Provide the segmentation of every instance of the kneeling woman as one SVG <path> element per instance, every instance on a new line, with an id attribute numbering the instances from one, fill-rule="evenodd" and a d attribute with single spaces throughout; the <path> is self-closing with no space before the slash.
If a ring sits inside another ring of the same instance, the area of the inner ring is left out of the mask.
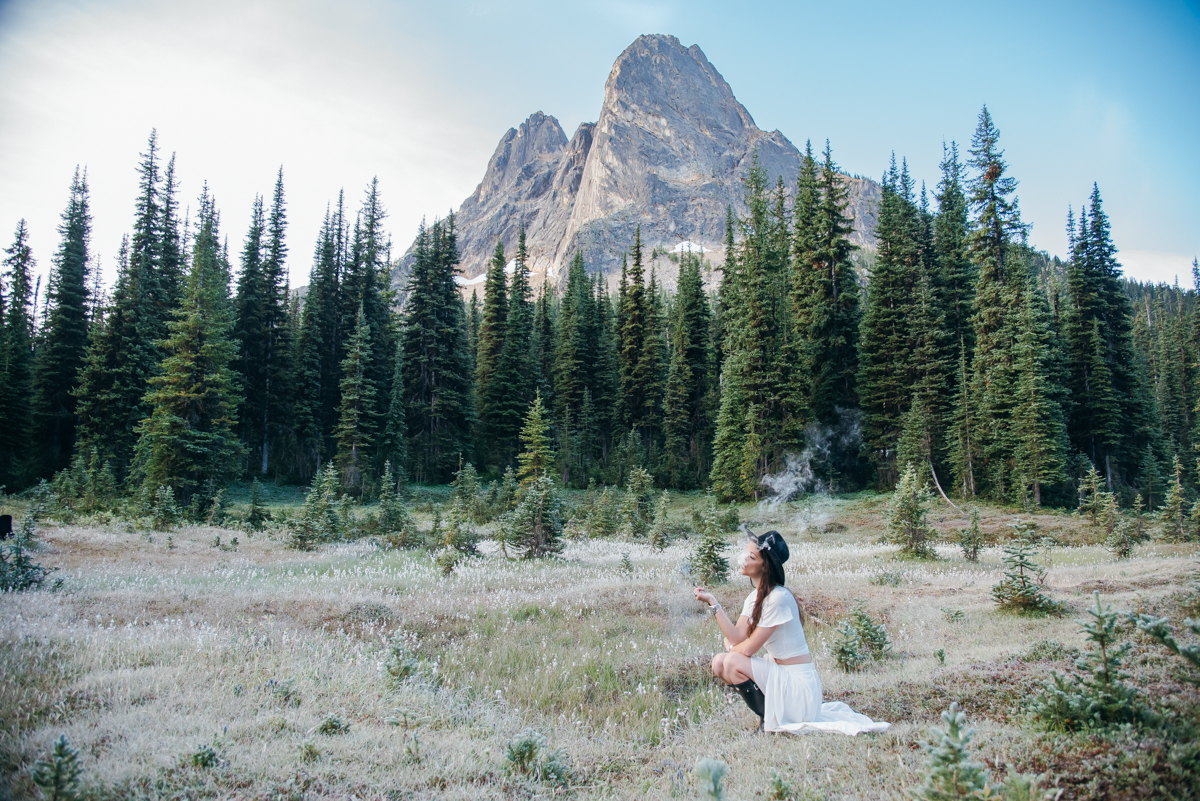
<path id="1" fill-rule="evenodd" d="M 747 598 L 735 624 L 710 592 L 698 586 L 695 590 L 696 599 L 708 603 L 725 638 L 726 651 L 712 658 L 712 673 L 738 691 L 748 705 L 762 720 L 763 730 L 770 732 L 835 731 L 852 735 L 862 732 L 886 730 L 891 724 L 873 721 L 852 711 L 845 703 L 823 703 L 821 682 L 810 655 L 803 628 L 803 614 L 793 594 L 785 588 L 784 562 L 790 557 L 788 547 L 779 532 L 771 531 L 760 536 L 750 533 L 741 571 L 756 587 Z M 764 646 L 769 654 L 766 659 L 755 656 Z"/>

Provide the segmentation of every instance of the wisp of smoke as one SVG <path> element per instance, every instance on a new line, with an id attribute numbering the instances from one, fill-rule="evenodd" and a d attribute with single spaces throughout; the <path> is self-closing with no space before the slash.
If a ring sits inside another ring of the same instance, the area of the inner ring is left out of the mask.
<path id="1" fill-rule="evenodd" d="M 827 495 L 831 489 L 829 481 L 817 474 L 828 467 L 833 457 L 851 451 L 857 451 L 861 440 L 860 414 L 856 411 L 838 408 L 839 420 L 834 426 L 809 425 L 805 430 L 805 448 L 798 456 L 790 453 L 785 455 L 785 467 L 781 472 L 764 476 L 760 484 L 768 490 L 768 496 L 758 504 L 759 512 L 766 514 L 778 513 L 783 505 L 800 495 L 809 492 L 822 496 Z M 813 529 L 824 532 L 832 517 L 827 499 L 821 498 L 799 513 L 796 520 L 798 534 Z"/>
<path id="2" fill-rule="evenodd" d="M 806 446 L 799 456 L 786 453 L 784 470 L 778 473 L 765 475 L 760 482 L 768 491 L 768 496 L 760 504 L 760 508 L 767 512 L 776 511 L 780 505 L 805 492 L 824 494 L 830 491 L 829 483 L 818 475 L 818 471 L 829 464 L 832 456 L 852 450 L 857 451 L 861 439 L 860 416 L 857 411 L 838 408 L 839 420 L 833 427 L 813 424 L 804 429 Z"/>

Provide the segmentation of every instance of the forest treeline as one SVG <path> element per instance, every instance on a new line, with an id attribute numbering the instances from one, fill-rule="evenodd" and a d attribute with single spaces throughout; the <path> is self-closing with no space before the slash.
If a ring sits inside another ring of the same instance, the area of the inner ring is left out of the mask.
<path id="1" fill-rule="evenodd" d="M 531 407 L 546 418 L 554 478 L 563 485 L 621 484 L 635 468 L 647 469 L 661 488 L 711 488 L 721 500 L 746 500 L 763 493 L 762 480 L 802 453 L 812 482 L 836 490 L 893 487 L 908 464 L 950 495 L 1073 507 L 1091 470 L 1126 505 L 1160 506 L 1173 486 L 1194 496 L 1200 465 L 1200 313 L 1196 291 L 1123 279 L 1098 187 L 1068 220 L 1069 250 L 1065 261 L 1031 249 L 993 119 L 984 108 L 966 155 L 949 144 L 932 193 L 893 158 L 883 177 L 874 252 L 855 255 L 845 185 L 828 144 L 820 154 L 807 147 L 795 187 L 771 182 L 757 160 L 745 184 L 746 217 L 727 216 L 724 264 L 683 252 L 673 293 L 645 263 L 639 230 L 614 293 L 577 252 L 561 285 L 532 288 L 523 231 L 514 255 L 497 243 L 480 296 L 464 301 L 455 280 L 458 257 L 454 215 L 420 228 L 402 295 L 394 292 L 386 214 L 376 180 L 353 210 L 341 196 L 327 209 L 303 294 L 289 289 L 287 217 L 282 169 L 269 199 L 256 198 L 239 254 L 231 257 L 214 198 L 204 187 L 192 220 L 181 220 L 174 157 L 165 160 L 155 133 L 141 157 L 133 227 L 120 246 L 117 283 L 105 294 L 91 252 L 87 173 L 75 172 L 47 287 L 38 288 L 24 220 L 4 256 L 0 304 L 0 483 L 17 490 L 72 466 L 130 493 L 169 487 L 181 503 L 202 506 L 233 479 L 257 477 L 306 484 L 331 462 L 345 491 L 365 498 L 377 495 L 383 475 L 426 483 L 448 482 L 468 462 L 490 479 L 516 465 Z"/>

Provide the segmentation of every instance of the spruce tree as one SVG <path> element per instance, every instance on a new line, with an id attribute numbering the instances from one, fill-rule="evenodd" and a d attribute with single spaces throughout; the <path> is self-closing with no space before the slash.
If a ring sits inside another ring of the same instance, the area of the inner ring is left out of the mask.
<path id="1" fill-rule="evenodd" d="M 1027 282 L 1028 265 L 1017 255 L 1013 240 L 1023 238 L 1027 228 L 1021 222 L 1015 197 L 1016 180 L 1005 175 L 1006 166 L 998 144 L 999 134 L 984 106 L 972 142 L 970 165 L 977 173 L 969 185 L 969 202 L 974 215 L 969 240 L 969 255 L 979 270 L 972 319 L 976 342 L 968 400 L 975 416 L 974 434 L 980 461 L 973 470 L 977 489 L 982 477 L 991 495 L 1001 498 L 1007 494 L 1014 443 L 1012 436 L 1012 411 L 1017 395 L 1017 378 L 1012 357 L 1023 290 Z"/>
<path id="2" fill-rule="evenodd" d="M 1183 542 L 1189 539 L 1187 512 L 1187 504 L 1182 477 L 1183 472 L 1180 458 L 1177 454 L 1174 458 L 1174 480 L 1168 484 L 1167 491 L 1159 517 L 1161 525 L 1161 537 L 1168 542 Z"/>
<path id="3" fill-rule="evenodd" d="M 644 383 L 648 377 L 648 365 L 640 364 L 646 349 L 650 311 L 644 283 L 643 260 L 640 230 L 640 225 L 635 229 L 635 236 L 628 273 L 623 273 L 623 285 L 625 289 L 620 308 L 621 317 L 619 363 L 622 421 L 625 427 L 640 427 L 643 438 L 647 436 L 646 428 L 649 424 L 653 401 L 648 394 L 651 388 Z"/>
<path id="4" fill-rule="evenodd" d="M 740 284 L 738 258 L 733 239 L 733 216 L 729 210 L 726 222 L 726 248 L 721 289 L 720 304 L 725 330 L 731 332 L 720 342 L 723 355 L 720 365 L 720 403 L 717 414 L 713 446 L 713 460 L 710 475 L 711 489 L 720 500 L 740 499 L 743 495 L 742 474 L 746 396 L 744 387 L 745 361 L 743 348 L 731 340 L 738 327 L 728 325 L 727 320 L 739 311 L 737 288 Z"/>
<path id="5" fill-rule="evenodd" d="M 0 457 L 0 482 L 11 487 L 21 482 L 27 468 L 28 440 L 32 423 L 29 404 L 32 387 L 34 362 L 33 339 L 33 289 L 31 278 L 35 263 L 28 241 L 27 222 L 23 219 L 18 222 L 13 244 L 5 250 L 3 280 L 8 286 L 8 295 L 0 323 Z"/>
<path id="6" fill-rule="evenodd" d="M 913 185 L 905 164 L 899 172 L 893 155 L 889 169 L 883 178 L 876 231 L 877 251 L 860 330 L 860 361 L 857 382 L 863 411 L 864 443 L 877 467 L 880 487 L 891 487 L 903 465 L 896 462 L 896 448 L 911 400 L 916 376 L 913 362 L 914 324 L 918 306 L 919 269 L 918 212 L 913 195 Z M 919 465 L 928 471 L 923 460 Z"/>
<path id="7" fill-rule="evenodd" d="M 521 432 L 522 451 L 518 458 L 518 479 L 524 487 L 549 474 L 554 461 L 554 453 L 551 446 L 547 416 L 539 392 L 530 407 Z"/>
<path id="8" fill-rule="evenodd" d="M 398 337 L 394 359 L 391 395 L 387 414 L 383 426 L 383 438 L 381 442 L 379 456 L 387 463 L 395 466 L 396 483 L 399 487 L 406 481 L 408 457 L 407 442 L 408 434 L 405 413 L 404 391 L 403 346 L 402 339 Z"/>
<path id="9" fill-rule="evenodd" d="M 535 395 L 539 394 L 546 398 L 545 405 L 549 409 L 554 407 L 554 366 L 556 346 L 555 323 L 556 311 L 550 295 L 548 280 L 542 282 L 534 307 L 534 317 L 531 342 L 530 359 L 533 369 L 532 383 Z"/>
<path id="10" fill-rule="evenodd" d="M 477 448 L 486 460 L 498 459 L 498 453 L 494 451 L 494 445 L 499 435 L 499 405 L 504 387 L 495 384 L 495 375 L 504 346 L 507 323 L 508 301 L 505 273 L 506 259 L 503 244 L 498 241 L 486 273 L 483 308 L 479 327 L 475 369 L 475 388 L 478 401 L 478 417 Z"/>
<path id="11" fill-rule="evenodd" d="M 371 348 L 364 369 L 377 391 L 374 413 L 377 419 L 384 419 L 389 411 L 396 341 L 399 334 L 397 322 L 391 310 L 394 294 L 390 287 L 389 244 L 382 226 L 387 214 L 383 206 L 377 178 L 373 178 L 366 190 L 355 231 L 351 274 L 357 277 L 359 285 L 350 287 L 348 295 L 353 296 L 356 290 L 371 332 Z M 467 350 L 467 333 L 465 311 L 459 298 L 458 309 L 458 322 L 463 337 L 461 357 L 467 362 L 461 369 L 469 370 L 470 356 Z M 375 474 L 382 470 L 384 458 L 378 457 L 370 467 Z"/>
<path id="12" fill-rule="evenodd" d="M 260 450 L 262 441 L 261 428 L 263 403 L 262 392 L 262 343 L 265 333 L 266 299 L 262 263 L 262 241 L 265 224 L 262 198 L 256 195 L 252 208 L 251 219 L 242 251 L 240 268 L 234 300 L 235 317 L 234 336 L 238 346 L 238 356 L 234 363 L 242 388 L 242 396 L 238 418 L 243 444 L 252 455 Z"/>
<path id="13" fill-rule="evenodd" d="M 508 464 L 516 456 L 519 434 L 525 413 L 534 396 L 534 366 L 531 361 L 533 338 L 534 310 L 529 280 L 528 258 L 524 226 L 520 229 L 505 327 L 505 335 L 492 384 L 489 389 L 492 398 L 487 402 L 495 420 L 495 433 L 494 446 L 498 449 L 501 464 Z"/>
<path id="14" fill-rule="evenodd" d="M 111 460 L 119 477 L 124 477 L 139 437 L 136 427 L 151 414 L 146 388 L 157 374 L 166 354 L 161 344 L 170 334 L 168 323 L 181 295 L 177 266 L 165 258 L 181 252 L 172 212 L 173 160 L 169 163 L 171 179 L 165 192 L 159 170 L 157 134 L 153 130 L 139 166 L 139 195 L 136 202 L 133 232 L 122 252 L 116 286 L 102 332 L 90 339 L 86 364 L 77 388 L 78 446 L 87 449 L 95 445 L 106 460 Z M 219 259 L 218 245 L 213 245 L 213 253 L 203 257 L 214 262 Z M 193 246 L 193 273 L 195 269 L 195 248 L 199 247 L 199 238 Z M 166 239 L 173 241 L 164 251 Z"/>
<path id="15" fill-rule="evenodd" d="M 151 412 L 137 427 L 135 474 L 147 491 L 168 487 L 178 502 L 188 504 L 196 493 L 220 486 L 236 473 L 243 452 L 235 433 L 238 388 L 231 365 L 237 350 L 231 337 L 232 321 L 228 298 L 229 270 L 220 249 L 217 211 L 206 187 L 200 199 L 198 227 L 184 299 L 169 326 L 169 337 L 164 343 L 166 355 L 144 399 Z"/>
<path id="16" fill-rule="evenodd" d="M 53 263 L 48 290 L 49 313 L 34 363 L 32 406 L 35 426 L 34 449 L 39 461 L 37 473 L 49 475 L 67 466 L 74 445 L 76 421 L 74 391 L 86 355 L 88 336 L 87 306 L 89 293 L 87 288 L 91 219 L 86 172 L 81 172 L 77 166 L 71 187 L 70 197 L 59 227 L 61 242 Z"/>
<path id="17" fill-rule="evenodd" d="M 1020 492 L 1031 489 L 1033 506 L 1041 506 L 1043 488 L 1064 480 L 1066 432 L 1057 389 L 1053 382 L 1047 362 L 1053 349 L 1044 301 L 1030 280 L 1023 294 L 1017 337 L 1012 352 L 1017 374 L 1015 388 L 1017 395 L 1012 411 L 1013 458 L 1012 463 L 1013 480 L 1019 483 Z"/>
<path id="18" fill-rule="evenodd" d="M 1114 481 L 1130 482 L 1136 474 L 1136 461 L 1149 436 L 1149 424 L 1137 385 L 1132 336 L 1132 307 L 1122 286 L 1120 270 L 1098 187 L 1094 185 L 1088 207 L 1080 212 L 1079 227 L 1071 232 L 1071 256 L 1066 273 L 1070 298 L 1064 326 L 1069 359 L 1069 393 L 1073 403 L 1068 425 L 1073 446 L 1103 468 L 1110 490 Z"/>
<path id="19" fill-rule="evenodd" d="M 409 459 L 413 477 L 420 482 L 445 481 L 458 467 L 460 458 L 471 459 L 470 434 L 474 420 L 464 307 L 453 278 L 458 264 L 457 236 L 452 215 L 444 221 L 436 221 L 430 229 L 422 227 L 418 234 L 413 265 L 407 286 L 408 298 L 403 319 L 403 355 L 402 374 L 406 405 L 405 417 L 409 433 Z"/>
<path id="20" fill-rule="evenodd" d="M 336 450 L 330 443 L 329 437 L 336 423 L 335 415 L 340 401 L 340 360 L 336 360 L 343 331 L 339 309 L 340 295 L 342 220 L 341 198 L 336 214 L 327 212 L 317 243 L 296 344 L 294 393 L 295 427 L 299 458 L 296 469 L 301 478 L 313 477 L 323 458 L 331 456 Z"/>
<path id="21" fill-rule="evenodd" d="M 239 416 L 244 441 L 252 457 L 250 469 L 265 476 L 271 469 L 272 447 L 282 450 L 293 433 L 294 349 L 288 317 L 288 284 L 286 262 L 286 215 L 281 167 L 277 177 L 269 217 L 264 219 L 261 199 L 256 199 L 251 226 L 243 253 L 242 270 L 237 293 L 237 331 L 240 347 L 238 365 L 243 385 L 243 401 Z"/>
<path id="22" fill-rule="evenodd" d="M 945 306 L 947 336 L 969 360 L 974 347 L 974 331 L 971 320 L 977 270 L 970 258 L 968 250 L 969 230 L 969 209 L 963 186 L 963 166 L 960 161 L 957 143 L 952 142 L 944 150 L 944 157 L 940 165 L 941 175 L 936 192 L 937 210 L 933 225 L 933 234 L 937 268 L 937 285 L 942 293 Z"/>
<path id="23" fill-rule="evenodd" d="M 343 376 L 340 386 L 341 396 L 338 425 L 334 432 L 338 445 L 336 459 L 343 486 L 361 496 L 372 475 L 371 467 L 378 425 L 376 409 L 376 388 L 368 373 L 368 366 L 371 350 L 371 325 L 367 322 L 364 309 L 360 306 L 354 331 L 348 344 L 347 355 L 342 364 Z"/>

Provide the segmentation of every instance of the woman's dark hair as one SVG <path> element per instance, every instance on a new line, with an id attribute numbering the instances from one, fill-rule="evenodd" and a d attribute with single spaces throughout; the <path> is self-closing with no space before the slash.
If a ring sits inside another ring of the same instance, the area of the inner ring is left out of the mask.
<path id="1" fill-rule="evenodd" d="M 758 553 L 764 564 L 764 570 L 758 582 L 756 599 L 747 632 L 747 636 L 753 633 L 759 624 L 765 599 L 775 587 L 785 586 L 785 574 L 783 562 L 787 558 L 788 548 L 777 531 L 770 531 L 760 536 L 750 535 L 752 539 L 759 547 Z M 806 620 L 805 613 L 797 598 L 797 605 L 802 626 Z"/>

